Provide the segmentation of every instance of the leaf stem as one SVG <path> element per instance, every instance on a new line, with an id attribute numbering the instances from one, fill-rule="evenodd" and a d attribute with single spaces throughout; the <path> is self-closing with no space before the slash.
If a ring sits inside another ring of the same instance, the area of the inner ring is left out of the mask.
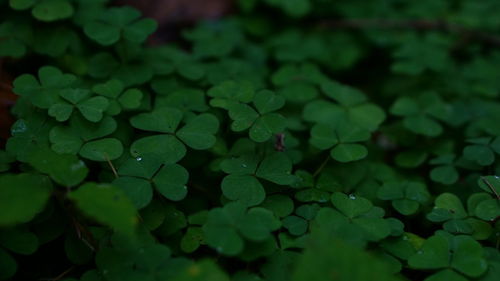
<path id="1" fill-rule="evenodd" d="M 329 161 L 330 157 L 330 155 L 327 155 L 327 156 L 323 162 L 321 164 L 315 171 L 313 174 L 313 177 L 315 177 L 322 171 Z"/>
<path id="2" fill-rule="evenodd" d="M 485 179 L 487 178 L 481 177 L 481 179 L 490 189 L 495 195 L 496 196 L 498 200 L 500 200 L 500 196 L 497 192 L 495 188 L 490 184 L 488 180 Z"/>
<path id="3" fill-rule="evenodd" d="M 104 154 L 104 158 L 105 158 L 113 173 L 115 177 L 115 178 L 119 178 L 119 176 L 113 164 L 109 158 L 106 152 L 102 153 Z"/>

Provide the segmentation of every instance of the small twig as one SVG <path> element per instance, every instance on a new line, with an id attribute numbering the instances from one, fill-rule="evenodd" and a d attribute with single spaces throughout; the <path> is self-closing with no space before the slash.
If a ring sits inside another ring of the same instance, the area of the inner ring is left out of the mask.
<path id="1" fill-rule="evenodd" d="M 74 267 L 76 266 L 73 266 L 69 268 L 60 274 L 56 277 L 52 279 L 52 281 L 56 281 L 60 280 L 69 273 L 76 268 Z"/>
<path id="2" fill-rule="evenodd" d="M 115 178 L 119 178 L 119 176 L 113 164 L 110 160 L 106 152 L 103 153 L 105 158 L 113 173 L 115 177 Z"/>
<path id="3" fill-rule="evenodd" d="M 323 27 L 339 29 L 378 29 L 427 30 L 434 30 L 458 34 L 467 37 L 474 38 L 489 44 L 500 47 L 500 36 L 498 36 L 481 31 L 468 28 L 464 26 L 440 20 L 406 20 L 384 19 L 342 19 L 338 20 L 324 20 L 319 23 L 319 27 Z"/>
<path id="4" fill-rule="evenodd" d="M 496 190 L 486 178 L 482 177 L 481 178 L 481 179 L 483 182 L 484 183 L 488 186 L 490 190 L 494 193 L 498 200 L 500 200 L 500 196 L 497 192 Z"/>
<path id="5" fill-rule="evenodd" d="M 321 164 L 316 170 L 313 174 L 313 177 L 316 177 L 324 168 L 327 164 L 330 158 L 330 155 L 327 155 L 327 157 L 325 159 Z"/>

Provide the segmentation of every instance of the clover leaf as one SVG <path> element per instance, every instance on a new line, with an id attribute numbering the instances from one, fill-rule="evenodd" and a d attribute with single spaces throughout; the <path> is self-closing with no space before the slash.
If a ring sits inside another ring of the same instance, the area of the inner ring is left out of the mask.
<path id="1" fill-rule="evenodd" d="M 102 12 L 99 17 L 84 24 L 84 31 L 87 36 L 102 45 L 107 46 L 111 45 L 117 42 L 122 38 L 135 43 L 141 43 L 145 41 L 149 35 L 155 31 L 157 27 L 157 23 L 151 19 L 138 19 L 141 15 L 139 11 L 133 8 L 125 6 L 126 7 L 116 7 L 110 8 Z"/>
<path id="2" fill-rule="evenodd" d="M 406 97 L 399 97 L 390 108 L 390 112 L 395 115 L 404 117 L 403 122 L 405 128 L 417 134 L 432 137 L 438 136 L 442 133 L 443 129 L 442 125 L 435 119 L 446 121 L 449 116 L 449 111 L 446 104 L 434 93 L 428 92 L 423 94 L 422 94 L 416 98 Z"/>
<path id="3" fill-rule="evenodd" d="M 6 146 L 6 150 L 19 161 L 28 162 L 30 156 L 38 149 L 48 146 L 48 134 L 53 125 L 47 117 L 38 113 L 34 113 L 26 118 L 17 120 L 12 126 L 11 131 L 12 137 L 8 139 Z"/>
<path id="4" fill-rule="evenodd" d="M 487 166 L 493 163 L 495 159 L 495 151 L 500 155 L 500 150 L 495 146 L 492 138 L 487 137 L 483 138 L 479 138 L 469 139 L 466 141 L 473 144 L 466 146 L 463 150 L 463 154 L 466 159 L 478 164 L 482 166 Z"/>
<path id="5" fill-rule="evenodd" d="M 106 112 L 108 114 L 113 116 L 118 114 L 124 109 L 134 109 L 138 108 L 141 104 L 142 99 L 143 95 L 141 91 L 137 89 L 128 89 L 124 91 L 125 88 L 123 84 L 120 80 L 113 79 L 104 83 L 95 85 L 92 89 L 92 91 L 109 99 L 110 104 Z"/>
<path id="6" fill-rule="evenodd" d="M 10 7 L 15 10 L 22 10 L 31 9 L 32 14 L 35 18 L 39 20 L 48 22 L 60 20 L 68 18 L 72 16 L 74 12 L 74 8 L 69 0 L 9 0 Z"/>
<path id="7" fill-rule="evenodd" d="M 109 103 L 106 98 L 97 96 L 91 97 L 89 91 L 84 89 L 64 89 L 59 94 L 65 101 L 53 104 L 49 109 L 48 114 L 53 117 L 55 117 L 57 121 L 61 122 L 69 119 L 74 109 L 77 108 L 82 115 L 88 120 L 92 122 L 99 122 L 103 117 L 103 113 L 108 107 Z"/>
<path id="8" fill-rule="evenodd" d="M 484 255 L 483 249 L 480 244 L 469 236 L 464 235 L 452 236 L 448 234 L 438 233 L 428 238 L 424 243 L 422 247 L 419 251 L 409 258 L 408 262 L 410 267 L 420 269 L 442 269 L 446 272 L 446 268 L 450 268 L 469 277 L 478 277 L 484 273 L 488 267 Z M 440 271 L 435 276 L 450 275 L 457 275 L 452 273 L 444 273 Z M 431 280 L 438 277 L 429 277 L 428 280 Z"/>
<path id="9" fill-rule="evenodd" d="M 114 160 L 120 157 L 123 153 L 123 146 L 122 142 L 115 138 L 103 138 L 115 131 L 117 127 L 116 121 L 110 117 L 105 117 L 101 122 L 97 123 L 90 122 L 78 116 L 73 116 L 70 120 L 69 126 L 56 126 L 51 129 L 49 138 L 52 144 L 51 148 L 58 153 L 79 154 L 83 157 L 95 161 L 105 161 Z"/>
<path id="10" fill-rule="evenodd" d="M 418 182 L 402 181 L 404 182 L 388 182 L 384 183 L 384 185 L 380 187 L 377 193 L 378 198 L 384 200 L 390 200 L 393 207 L 399 212 L 404 215 L 411 215 L 417 212 L 420 206 L 428 201 L 430 197 L 430 195 L 426 188 L 425 184 Z"/>
<path id="11" fill-rule="evenodd" d="M 27 46 L 32 39 L 33 35 L 33 31 L 31 26 L 26 22 L 20 21 L 8 20 L 0 23 L 0 36 L 1 40 L 0 49 L 0 56 L 5 57 L 10 57 L 17 58 L 25 55 L 27 51 Z"/>
<path id="12" fill-rule="evenodd" d="M 371 132 L 377 129 L 380 124 L 385 120 L 385 114 L 383 110 L 374 104 L 368 103 L 365 95 L 357 89 L 341 84 L 335 81 L 323 81 L 321 88 L 326 95 L 338 103 L 334 103 L 326 100 L 314 100 L 306 105 L 303 112 L 303 118 L 307 121 L 323 124 L 330 124 L 331 120 L 335 120 L 339 123 L 347 122 L 362 129 L 367 130 Z"/>
<path id="13" fill-rule="evenodd" d="M 238 158 L 226 159 L 220 164 L 223 171 L 230 174 L 223 179 L 221 184 L 222 192 L 228 199 L 240 202 L 246 206 L 252 206 L 257 205 L 263 202 L 266 196 L 265 190 L 259 179 L 263 179 L 279 185 L 289 185 L 295 181 L 295 177 L 291 174 L 292 164 L 290 160 L 285 154 L 276 152 L 264 158 L 259 164 L 259 159 L 252 155 L 244 155 Z"/>
<path id="14" fill-rule="evenodd" d="M 167 107 L 154 109 L 151 113 L 145 113 L 134 116 L 130 120 L 133 127 L 143 130 L 164 133 L 139 139 L 132 144 L 131 149 L 132 156 L 137 157 L 147 154 L 155 154 L 167 164 L 175 163 L 184 157 L 186 150 L 185 145 L 197 150 L 203 150 L 212 147 L 215 143 L 216 139 L 214 135 L 217 132 L 219 125 L 218 119 L 210 113 L 204 113 L 196 116 L 190 119 L 182 128 L 178 129 L 182 119 L 183 115 L 181 111 L 175 108 Z"/>
<path id="15" fill-rule="evenodd" d="M 285 102 L 284 98 L 268 90 L 262 90 L 255 93 L 251 84 L 247 82 L 226 81 L 218 85 L 213 87 L 209 90 L 208 95 L 214 98 L 209 102 L 212 106 L 224 108 L 228 110 L 229 116 L 233 121 L 231 125 L 231 129 L 236 132 L 243 131 L 249 129 L 249 135 L 251 139 L 257 142 L 263 142 L 268 140 L 275 134 L 282 132 L 286 126 L 286 121 L 284 117 L 274 111 L 278 110 L 284 106 Z M 249 104 L 253 100 L 253 108 Z"/>
<path id="16" fill-rule="evenodd" d="M 459 178 L 458 172 L 454 164 L 455 155 L 451 154 L 447 155 L 443 155 L 435 158 L 430 161 L 430 164 L 435 165 L 439 165 L 432 169 L 430 173 L 430 177 L 433 181 L 448 185 L 454 184 Z"/>
<path id="17" fill-rule="evenodd" d="M 368 153 L 368 151 L 365 146 L 355 143 L 357 142 L 369 140 L 370 136 L 369 131 L 345 122 L 340 122 L 335 124 L 322 124 L 322 123 L 314 125 L 311 131 L 310 143 L 314 146 L 322 150 L 331 149 L 330 154 L 332 158 L 340 162 L 350 162 L 362 159 L 366 157 Z"/>
<path id="18" fill-rule="evenodd" d="M 187 183 L 189 175 L 186 169 L 177 164 L 163 165 L 161 161 L 152 155 L 144 155 L 140 157 L 128 159 L 119 167 L 118 172 L 120 177 L 114 180 L 113 184 L 122 189 L 131 199 L 138 209 L 144 208 L 151 202 L 153 195 L 153 187 L 161 194 L 168 199 L 174 201 L 179 201 L 185 198 L 187 194 Z"/>
<path id="19" fill-rule="evenodd" d="M 271 238 L 271 232 L 279 228 L 281 224 L 277 218 L 269 211 L 265 209 L 257 207 L 247 210 L 245 206 L 238 202 L 227 203 L 223 208 L 214 208 L 209 212 L 206 224 L 203 225 L 203 231 L 205 235 L 205 241 L 211 247 L 215 248 L 219 253 L 230 256 L 238 255 L 242 252 L 245 240 L 256 241 L 263 241 Z"/>
<path id="20" fill-rule="evenodd" d="M 430 221 L 437 222 L 444 222 L 443 227 L 446 231 L 453 233 L 459 233 L 470 234 L 477 240 L 487 239 L 492 234 L 492 229 L 490 225 L 482 220 L 490 221 L 499 215 L 500 210 L 497 202 L 488 195 L 484 193 L 478 193 L 471 195 L 467 201 L 467 212 L 459 198 L 455 195 L 450 193 L 443 193 L 435 199 L 435 206 L 432 211 L 426 216 Z"/>
<path id="21" fill-rule="evenodd" d="M 65 154 L 58 154 L 46 147 L 37 150 L 29 156 L 29 164 L 42 173 L 48 174 L 56 183 L 68 187 L 72 187 L 77 185 L 85 179 L 89 171 L 84 162 L 73 155 Z"/>
<path id="22" fill-rule="evenodd" d="M 48 109 L 60 100 L 60 94 L 61 90 L 66 89 L 72 85 L 76 79 L 75 75 L 68 74 L 64 74 L 57 68 L 50 66 L 44 66 L 39 69 L 38 74 L 38 80 L 32 74 L 24 74 L 18 77 L 13 83 L 14 87 L 13 91 L 19 95 L 26 98 L 37 107 Z"/>
<path id="23" fill-rule="evenodd" d="M 93 218 L 99 222 L 110 227 L 119 233 L 129 236 L 133 236 L 135 232 L 135 228 L 137 224 L 136 209 L 128 197 L 117 187 L 107 184 L 98 184 L 89 182 L 81 186 L 75 191 L 69 192 L 68 197 L 75 202 L 77 207 L 85 214 Z"/>
<path id="24" fill-rule="evenodd" d="M 389 221 L 382 218 L 384 214 L 383 210 L 373 206 L 371 202 L 365 198 L 353 194 L 347 195 L 336 191 L 331 197 L 331 201 L 333 205 L 337 210 L 330 208 L 321 208 L 313 222 L 314 229 L 322 229 L 338 237 L 346 240 L 357 245 L 362 245 L 368 241 L 378 241 L 390 235 L 391 231 L 391 227 Z"/>
<path id="25" fill-rule="evenodd" d="M 16 175 L 6 174 L 0 176 L 0 198 L 2 207 L 4 211 L 0 214 L 0 226 L 8 226 L 27 222 L 29 221 L 44 208 L 50 197 L 53 187 L 49 178 L 41 175 L 33 174 L 24 173 Z"/>

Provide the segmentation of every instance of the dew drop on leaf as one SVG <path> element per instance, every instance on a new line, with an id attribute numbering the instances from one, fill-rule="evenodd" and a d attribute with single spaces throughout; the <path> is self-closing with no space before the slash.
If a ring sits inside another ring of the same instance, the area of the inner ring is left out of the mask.
<path id="1" fill-rule="evenodd" d="M 141 158 L 140 156 L 135 159 L 138 161 L 142 161 L 142 156 Z"/>
<path id="2" fill-rule="evenodd" d="M 357 197 L 353 194 L 350 194 L 349 197 L 351 200 L 355 200 L 356 198 Z"/>

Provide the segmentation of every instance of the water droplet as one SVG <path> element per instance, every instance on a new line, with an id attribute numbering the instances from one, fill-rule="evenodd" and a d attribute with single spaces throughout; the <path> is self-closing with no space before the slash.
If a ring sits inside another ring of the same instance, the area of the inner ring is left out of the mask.
<path id="1" fill-rule="evenodd" d="M 223 251 L 222 247 L 218 247 L 217 246 L 216 251 L 220 253 L 221 252 Z"/>
<path id="2" fill-rule="evenodd" d="M 182 187 L 186 190 L 187 190 L 187 186 L 185 185 Z"/>
<path id="3" fill-rule="evenodd" d="M 142 157 L 139 156 L 135 159 L 138 161 L 142 161 Z"/>
<path id="4" fill-rule="evenodd" d="M 83 161 L 79 161 L 79 162 L 74 164 L 70 166 L 71 171 L 76 171 L 84 167 L 84 165 Z"/>
<path id="5" fill-rule="evenodd" d="M 249 167 L 245 164 L 242 164 L 241 167 L 245 168 Z"/>
<path id="6" fill-rule="evenodd" d="M 22 119 L 18 121 L 12 129 L 12 131 L 11 131 L 13 135 L 18 133 L 22 133 L 27 131 L 27 126 L 24 120 L 23 121 Z"/>
<path id="7" fill-rule="evenodd" d="M 349 197 L 349 199 L 354 200 L 356 199 L 356 196 L 354 194 L 350 194 Z"/>

